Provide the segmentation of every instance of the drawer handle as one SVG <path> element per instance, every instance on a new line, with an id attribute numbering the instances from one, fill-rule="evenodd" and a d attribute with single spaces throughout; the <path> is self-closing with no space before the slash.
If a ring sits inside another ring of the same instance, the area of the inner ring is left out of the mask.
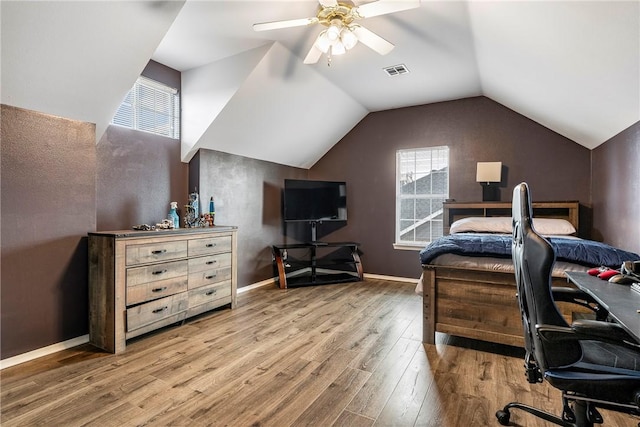
<path id="1" fill-rule="evenodd" d="M 211 290 L 207 292 L 206 291 L 205 295 L 208 296 L 214 295 L 217 291 L 215 290 Z"/>
<path id="2" fill-rule="evenodd" d="M 152 313 L 156 314 L 164 311 L 168 309 L 168 306 L 164 306 L 164 307 L 156 309 L 153 310 Z"/>
<path id="3" fill-rule="evenodd" d="M 151 252 L 152 254 L 156 255 L 165 253 L 168 251 L 165 249 L 161 249 L 163 250 L 155 250 Z"/>
<path id="4" fill-rule="evenodd" d="M 207 261 L 206 264 L 207 265 L 215 264 L 217 261 L 215 260 L 211 260 L 213 261 Z"/>
<path id="5" fill-rule="evenodd" d="M 165 287 L 156 288 L 152 289 L 152 292 L 161 292 L 167 289 L 166 285 Z"/>
<path id="6" fill-rule="evenodd" d="M 215 243 L 208 243 L 210 244 L 206 244 L 207 249 L 208 248 L 217 246 L 216 245 Z"/>
<path id="7" fill-rule="evenodd" d="M 152 273 L 153 275 L 157 275 L 162 274 L 167 272 L 167 269 L 163 269 L 165 270 L 153 271 Z"/>
<path id="8" fill-rule="evenodd" d="M 205 279 L 209 279 L 207 280 L 215 278 L 218 275 L 216 274 L 213 275 L 205 276 Z"/>

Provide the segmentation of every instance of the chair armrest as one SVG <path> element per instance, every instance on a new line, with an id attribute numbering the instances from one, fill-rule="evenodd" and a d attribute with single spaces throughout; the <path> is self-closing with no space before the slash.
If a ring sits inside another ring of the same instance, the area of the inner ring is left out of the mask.
<path id="1" fill-rule="evenodd" d="M 596 300 L 592 296 L 581 290 L 567 287 L 551 287 L 553 297 L 556 302 L 566 302 L 578 305 L 589 309 L 594 312 L 597 320 L 605 321 L 609 314 L 608 311 L 598 304 Z"/>
<path id="2" fill-rule="evenodd" d="M 597 337 L 603 341 L 617 343 L 615 342 L 623 341 L 631 343 L 636 343 L 635 339 L 617 323 L 597 321 L 597 320 L 580 319 L 573 322 L 571 328 L 578 334 L 591 337 Z"/>
<path id="3" fill-rule="evenodd" d="M 640 350 L 640 344 L 619 325 L 615 323 L 592 320 L 577 320 L 569 327 L 542 324 L 536 326 L 536 330 L 542 339 L 551 342 L 590 340 L 604 342 L 628 348 L 636 351 Z"/>

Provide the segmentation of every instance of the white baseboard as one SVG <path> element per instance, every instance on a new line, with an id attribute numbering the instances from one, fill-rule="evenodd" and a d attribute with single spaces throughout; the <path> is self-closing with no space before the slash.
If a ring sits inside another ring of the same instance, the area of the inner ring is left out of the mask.
<path id="1" fill-rule="evenodd" d="M 380 275 L 376 274 L 364 273 L 364 277 L 367 278 L 373 279 L 393 281 L 398 282 L 404 282 L 408 283 L 417 284 L 419 278 L 410 278 L 394 276 Z"/>
<path id="2" fill-rule="evenodd" d="M 274 285 L 276 283 L 274 278 L 270 278 L 253 284 L 238 288 L 237 291 L 238 294 L 250 291 L 251 290 L 270 285 Z"/>
<path id="3" fill-rule="evenodd" d="M 89 342 L 89 335 L 85 335 L 62 342 L 54 344 L 9 358 L 0 360 L 0 370 L 26 362 Z M 363 277 L 373 279 L 412 283 L 413 284 L 417 283 L 418 279 L 414 278 L 406 278 L 365 273 Z M 275 278 L 271 278 L 246 286 L 237 289 L 237 294 L 244 293 L 262 287 L 276 284 Z"/>
<path id="4" fill-rule="evenodd" d="M 42 357 L 51 354 L 71 348 L 89 342 L 89 334 L 81 336 L 63 342 L 54 344 L 9 358 L 0 360 L 0 370 Z"/>

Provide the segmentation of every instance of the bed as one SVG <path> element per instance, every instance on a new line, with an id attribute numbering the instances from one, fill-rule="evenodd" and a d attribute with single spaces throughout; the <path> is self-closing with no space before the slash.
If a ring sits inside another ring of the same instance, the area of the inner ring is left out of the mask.
<path id="1" fill-rule="evenodd" d="M 436 332 L 520 347 L 524 345 L 520 315 L 516 298 L 516 288 L 510 252 L 511 202 L 466 203 L 455 202 L 443 204 L 443 237 L 433 242 L 420 252 L 423 272 L 416 290 L 423 294 L 423 342 L 434 343 Z M 585 271 L 593 267 L 603 265 L 616 268 L 625 260 L 640 259 L 638 255 L 595 242 L 578 238 L 579 222 L 579 202 L 533 202 L 534 226 L 542 234 L 548 236 L 558 255 L 553 274 L 553 286 L 569 286 L 563 271 Z M 587 310 L 566 304 L 558 303 L 559 307 L 568 320 Z"/>

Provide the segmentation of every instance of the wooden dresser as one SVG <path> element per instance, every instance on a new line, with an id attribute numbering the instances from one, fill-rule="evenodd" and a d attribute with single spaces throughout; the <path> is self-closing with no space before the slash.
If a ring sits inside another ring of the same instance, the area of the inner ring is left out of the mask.
<path id="1" fill-rule="evenodd" d="M 197 228 L 156 231 L 134 231 L 126 230 L 89 233 L 89 315 L 90 343 L 109 352 L 117 353 L 125 350 L 126 340 L 212 309 L 227 305 L 235 309 L 237 284 L 237 227 L 216 226 L 211 228 Z"/>

